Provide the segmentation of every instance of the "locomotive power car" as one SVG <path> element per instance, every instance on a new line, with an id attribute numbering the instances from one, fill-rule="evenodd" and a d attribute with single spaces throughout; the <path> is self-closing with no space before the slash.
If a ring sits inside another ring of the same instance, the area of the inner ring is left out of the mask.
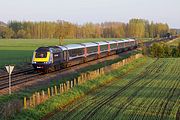
<path id="1" fill-rule="evenodd" d="M 76 44 L 72 44 L 61 46 L 56 46 L 40 47 L 34 51 L 34 54 L 32 60 L 32 65 L 36 71 L 41 72 L 46 72 L 57 70 L 71 66 L 79 64 L 97 59 L 111 55 L 116 54 L 121 52 L 130 50 L 135 48 L 138 46 L 138 42 L 136 40 L 132 39 L 131 39 L 120 40 L 122 41 L 116 40 L 99 42 L 93 42 Z"/>

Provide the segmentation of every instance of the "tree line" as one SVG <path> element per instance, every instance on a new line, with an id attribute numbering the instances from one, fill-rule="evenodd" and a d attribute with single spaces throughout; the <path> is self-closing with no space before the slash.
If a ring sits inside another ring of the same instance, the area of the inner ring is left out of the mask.
<path id="1" fill-rule="evenodd" d="M 162 58 L 175 57 L 180 57 L 180 41 L 178 45 L 179 46 L 171 46 L 163 42 L 159 42 L 161 43 L 153 43 L 151 47 L 147 48 L 144 47 L 143 50 L 144 54 L 149 55 L 152 57 L 158 58 Z"/>
<path id="2" fill-rule="evenodd" d="M 175 32 L 170 30 L 168 24 L 160 23 L 149 22 L 148 20 L 140 19 L 131 19 L 128 23 L 116 22 L 107 22 L 96 24 L 91 23 L 87 23 L 82 25 L 74 24 L 70 22 L 60 20 L 55 22 L 45 22 L 17 21 L 12 21 L 8 22 L 7 26 L 0 26 L 0 38 L 23 38 L 34 39 L 55 38 L 61 38 L 59 37 L 68 38 L 109 38 L 136 37 L 143 38 L 141 37 L 151 38 L 155 38 L 164 37 L 168 32 L 172 32 L 172 34 L 176 34 Z"/>

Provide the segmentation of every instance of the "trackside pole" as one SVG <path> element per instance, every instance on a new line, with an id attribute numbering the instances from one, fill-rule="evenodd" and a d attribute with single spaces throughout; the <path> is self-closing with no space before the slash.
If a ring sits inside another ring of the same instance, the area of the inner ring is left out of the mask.
<path id="1" fill-rule="evenodd" d="M 11 94 L 11 75 L 14 68 L 14 66 L 9 65 L 4 67 L 6 68 L 6 69 L 9 75 L 9 94 Z"/>
<path id="2" fill-rule="evenodd" d="M 11 75 L 9 73 L 9 94 L 11 94 Z"/>

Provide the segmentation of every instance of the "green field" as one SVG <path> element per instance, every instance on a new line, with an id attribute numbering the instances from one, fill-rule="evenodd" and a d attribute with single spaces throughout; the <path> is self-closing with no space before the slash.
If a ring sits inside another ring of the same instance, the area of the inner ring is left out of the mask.
<path id="1" fill-rule="evenodd" d="M 59 45 L 59 40 L 57 39 L 0 39 L 0 68 L 4 66 L 6 64 L 21 64 L 23 62 L 31 62 L 32 55 L 34 50 L 41 46 L 50 46 Z M 64 45 L 67 44 L 77 43 L 88 42 L 98 41 L 109 40 L 113 40 L 113 38 L 108 38 L 106 39 L 100 38 L 98 39 L 65 39 L 63 43 Z"/>
<path id="2" fill-rule="evenodd" d="M 170 58 L 168 59 L 159 59 L 152 63 L 147 67 L 143 66 L 132 71 L 122 78 L 120 77 L 115 78 L 113 82 L 106 86 L 102 87 L 91 93 L 90 93 L 80 100 L 78 100 L 64 109 L 61 110 L 49 119 L 54 120 L 59 120 L 63 119 L 74 120 L 81 120 L 81 119 L 85 120 L 92 119 L 97 120 L 101 119 L 106 120 L 113 120 L 111 119 L 120 120 L 136 119 L 163 120 L 178 120 L 180 116 L 180 58 Z"/>

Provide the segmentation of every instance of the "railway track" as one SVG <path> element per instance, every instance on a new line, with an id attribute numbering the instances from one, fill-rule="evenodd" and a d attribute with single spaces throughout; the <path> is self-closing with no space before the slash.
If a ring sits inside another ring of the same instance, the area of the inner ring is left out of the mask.
<path id="1" fill-rule="evenodd" d="M 30 68 L 29 68 L 25 70 L 20 71 L 22 70 L 16 71 L 13 73 L 12 73 L 11 77 L 13 78 L 11 82 L 12 86 L 23 83 L 25 82 L 27 78 L 33 77 L 37 75 L 38 74 L 34 72 L 34 69 Z M 6 75 L 1 75 L 0 78 L 0 90 L 4 89 L 5 88 L 9 87 L 9 78 L 8 74 L 4 74 Z"/>
<path id="2" fill-rule="evenodd" d="M 12 76 L 17 76 L 21 74 L 27 73 L 33 71 L 33 68 L 31 67 L 29 67 L 23 70 L 19 70 L 13 71 Z M 2 74 L 4 73 L 0 73 L 3 75 L 0 75 L 0 80 L 3 79 L 8 78 L 9 77 L 7 71 L 6 73 Z"/>
<path id="3" fill-rule="evenodd" d="M 40 73 L 35 72 L 33 68 L 30 69 L 18 72 L 12 74 L 11 86 L 15 86 L 21 84 L 32 81 L 38 78 L 44 78 L 44 77 L 53 75 L 59 72 L 62 72 L 67 70 L 71 68 L 68 68 L 62 69 L 58 71 L 54 71 L 50 73 L 46 74 Z M 9 76 L 7 75 L 2 75 L 4 76 L 0 76 L 0 90 L 2 90 L 9 87 Z"/>

